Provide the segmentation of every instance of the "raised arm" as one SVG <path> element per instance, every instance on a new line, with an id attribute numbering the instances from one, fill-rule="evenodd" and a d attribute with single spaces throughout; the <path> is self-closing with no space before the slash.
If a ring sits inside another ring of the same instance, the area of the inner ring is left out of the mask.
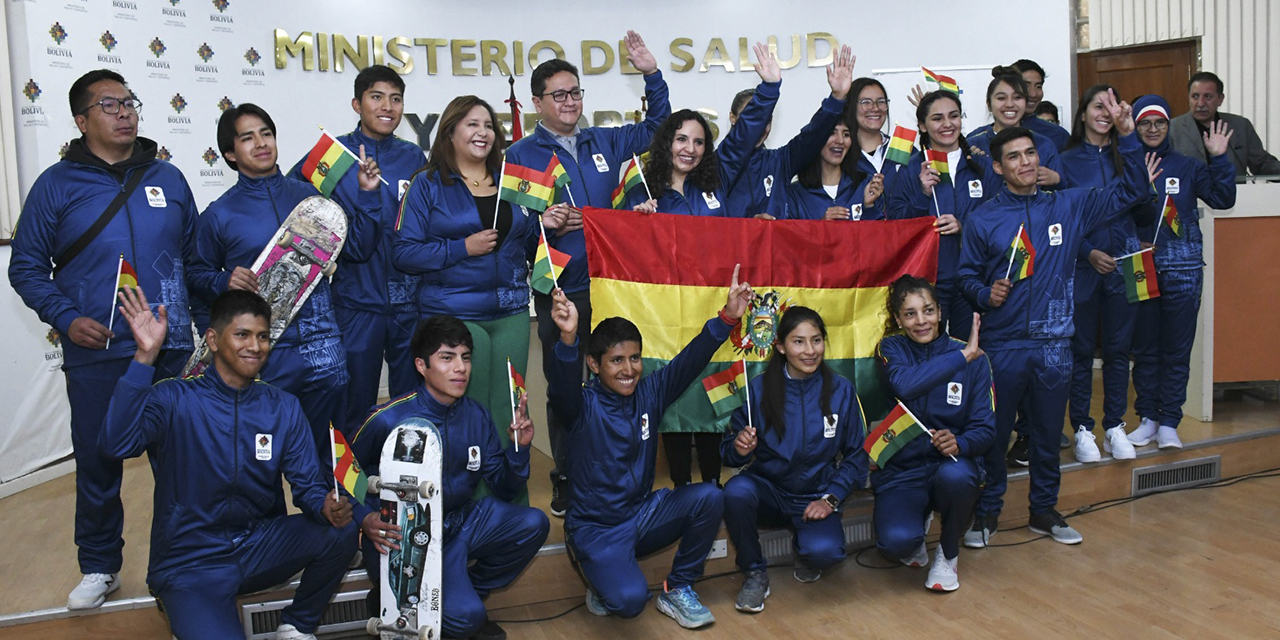
<path id="1" fill-rule="evenodd" d="M 131 327 L 137 346 L 134 357 L 125 374 L 116 384 L 100 434 L 98 446 L 105 455 L 116 458 L 136 457 L 161 438 L 172 422 L 173 399 L 166 396 L 168 390 L 151 384 L 155 371 L 153 366 L 167 333 L 167 311 L 163 305 L 158 308 L 159 318 L 151 313 L 145 296 L 140 288 L 128 287 L 119 296 L 121 316 Z"/>
<path id="2" fill-rule="evenodd" d="M 556 412 L 570 431 L 577 427 L 577 419 L 581 412 L 583 403 L 582 376 L 583 365 L 577 332 L 579 317 L 576 307 L 558 287 L 553 293 L 552 319 L 560 332 L 560 339 L 556 341 L 550 356 L 552 365 L 548 370 L 548 399 Z"/>
<path id="3" fill-rule="evenodd" d="M 754 299 L 755 293 L 747 282 L 739 282 L 740 264 L 735 266 L 725 305 L 716 318 L 710 319 L 699 334 L 666 366 L 649 376 L 641 383 L 656 385 L 659 408 L 663 411 L 688 388 L 707 365 L 716 351 L 728 336 L 731 329 L 738 324 L 750 301 Z"/>
<path id="4" fill-rule="evenodd" d="M 1211 126 L 1210 130 L 1204 134 L 1205 149 L 1209 157 L 1206 165 L 1195 165 L 1195 177 L 1196 197 L 1202 200 L 1214 209 L 1228 209 L 1234 206 L 1236 197 L 1235 167 L 1227 155 L 1229 141 L 1234 132 L 1229 130 L 1226 122 L 1220 121 Z M 1280 173 L 1278 166 L 1276 173 Z"/>
<path id="5" fill-rule="evenodd" d="M 508 501 L 515 500 L 525 488 L 530 472 L 530 454 L 527 441 L 517 452 L 514 446 L 503 447 L 499 438 L 490 413 L 483 409 L 483 425 L 481 430 L 484 435 L 484 453 L 482 457 L 482 476 L 498 498 Z M 523 419 L 527 420 L 527 408 L 522 400 Z M 521 417 L 518 410 L 517 421 Z"/>
<path id="6" fill-rule="evenodd" d="M 886 336 L 877 347 L 877 358 L 891 393 L 902 400 L 912 400 L 921 396 L 952 379 L 955 374 L 964 368 L 967 360 L 962 352 L 952 352 L 917 363 L 912 363 L 907 354 L 907 345 L 908 339 L 904 336 Z"/>

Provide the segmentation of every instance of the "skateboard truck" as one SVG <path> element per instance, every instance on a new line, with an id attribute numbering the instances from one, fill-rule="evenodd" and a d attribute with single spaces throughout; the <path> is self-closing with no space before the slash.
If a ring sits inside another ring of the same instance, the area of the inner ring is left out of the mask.
<path id="1" fill-rule="evenodd" d="M 375 636 L 383 634 L 387 634 L 406 639 L 435 640 L 434 630 L 426 626 L 420 627 L 417 631 L 407 628 L 407 621 L 402 617 L 397 619 L 396 624 L 383 624 L 380 618 L 370 618 L 366 625 L 366 633 Z"/>
<path id="2" fill-rule="evenodd" d="M 319 258 L 318 248 L 315 243 L 306 238 L 295 235 L 292 230 L 286 230 L 277 241 L 277 245 L 284 249 L 292 248 L 295 252 L 304 257 L 309 261 L 320 266 L 322 270 L 322 275 L 329 277 L 333 275 L 336 270 L 336 266 L 332 260 Z"/>
<path id="3" fill-rule="evenodd" d="M 423 481 L 417 484 L 401 482 L 385 482 L 378 476 L 373 476 L 368 479 L 368 493 L 377 493 L 383 489 L 391 490 L 402 500 L 411 500 L 416 501 L 420 496 L 427 499 L 433 498 L 436 490 L 434 484 L 428 481 Z"/>

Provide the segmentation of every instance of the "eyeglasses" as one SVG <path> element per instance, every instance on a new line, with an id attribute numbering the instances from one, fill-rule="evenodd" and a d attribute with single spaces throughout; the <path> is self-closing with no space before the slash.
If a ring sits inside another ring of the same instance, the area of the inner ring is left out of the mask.
<path id="1" fill-rule="evenodd" d="M 105 114 L 114 115 L 118 114 L 122 106 L 127 112 L 134 113 L 139 113 L 142 106 L 142 102 L 134 97 L 122 99 L 111 97 L 106 97 L 97 102 L 90 105 L 75 115 L 81 115 L 88 112 L 95 106 L 100 106 Z"/>
<path id="2" fill-rule="evenodd" d="M 543 96 L 550 96 L 555 102 L 560 103 L 565 102 L 568 97 L 571 96 L 576 100 L 581 100 L 584 94 L 584 90 L 580 88 L 567 91 L 565 90 L 560 90 L 548 93 L 540 94 Z"/>
<path id="3" fill-rule="evenodd" d="M 1166 119 L 1145 119 L 1138 122 L 1136 126 L 1139 129 L 1146 131 L 1158 131 L 1166 129 L 1169 125 L 1169 121 Z"/>
<path id="4" fill-rule="evenodd" d="M 887 109 L 891 100 L 885 98 L 881 98 L 876 100 L 868 99 L 861 99 L 857 101 L 857 105 L 864 110 L 870 110 L 873 106 L 880 109 Z"/>

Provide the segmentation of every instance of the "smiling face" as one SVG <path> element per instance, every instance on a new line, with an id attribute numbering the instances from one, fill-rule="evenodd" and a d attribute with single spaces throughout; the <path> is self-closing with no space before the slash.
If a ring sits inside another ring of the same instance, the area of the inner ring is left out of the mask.
<path id="1" fill-rule="evenodd" d="M 786 359 L 787 373 L 794 379 L 805 379 L 817 372 L 824 359 L 825 351 L 825 339 L 820 330 L 813 322 L 799 322 L 790 333 L 776 343 L 776 348 Z"/>
<path id="2" fill-rule="evenodd" d="M 992 114 L 995 121 L 997 130 L 1018 125 L 1021 121 L 1027 109 L 1027 99 L 1008 83 L 1000 82 L 988 101 L 988 107 Z"/>
<path id="3" fill-rule="evenodd" d="M 233 150 L 225 153 L 227 160 L 236 163 L 237 169 L 242 175 L 252 178 L 261 178 L 275 175 L 278 156 L 276 140 L 273 132 L 259 116 L 251 114 L 245 114 L 236 119 Z"/>
<path id="4" fill-rule="evenodd" d="M 841 123 L 836 125 L 826 142 L 821 152 L 822 161 L 827 165 L 840 166 L 844 160 L 852 143 L 851 133 L 845 124 Z"/>
<path id="5" fill-rule="evenodd" d="M 695 119 L 690 119 L 683 122 L 675 132 L 670 149 L 673 173 L 684 176 L 692 172 L 701 162 L 706 149 L 707 133 L 699 122 Z"/>
<path id="6" fill-rule="evenodd" d="M 1027 86 L 1027 92 L 1025 108 L 1025 113 L 1034 113 L 1036 109 L 1042 100 L 1044 94 L 1043 90 L 1044 78 L 1041 74 L 1033 70 L 1029 70 L 1020 74 Z"/>
<path id="7" fill-rule="evenodd" d="M 587 355 L 587 364 L 592 373 L 598 376 L 602 385 L 607 389 L 621 396 L 630 396 L 635 393 L 636 387 L 643 372 L 643 363 L 641 359 L 641 344 L 634 341 L 622 341 L 605 350 L 598 361 L 593 356 Z"/>
<path id="8" fill-rule="evenodd" d="M 113 98 L 119 101 L 133 98 L 132 92 L 120 82 L 107 79 L 93 83 L 88 90 L 90 108 L 74 118 L 80 132 L 84 134 L 90 150 L 101 157 L 107 149 L 112 153 L 126 152 L 133 146 L 138 134 L 138 114 L 136 110 L 130 110 L 121 106 L 116 114 L 107 114 L 98 103 L 106 98 Z"/>
<path id="9" fill-rule="evenodd" d="M 946 97 L 942 97 L 931 103 L 923 127 L 929 138 L 930 144 L 933 149 L 949 153 L 958 149 L 962 120 L 960 108 L 956 101 Z"/>
<path id="10" fill-rule="evenodd" d="M 392 136 L 400 123 L 404 112 L 403 93 L 391 83 L 386 81 L 378 81 L 366 90 L 359 100 L 352 99 L 352 108 L 360 117 L 361 130 L 376 141 Z"/>
<path id="11" fill-rule="evenodd" d="M 425 361 L 421 358 L 414 358 L 415 367 L 424 380 L 424 385 L 433 398 L 442 404 L 449 405 L 465 395 L 469 381 L 472 366 L 471 359 L 471 349 L 464 345 L 452 346 L 443 344 Z"/>
<path id="12" fill-rule="evenodd" d="M 583 111 L 583 103 L 581 98 L 575 98 L 570 93 L 580 89 L 579 80 L 570 71 L 561 71 L 548 78 L 543 94 L 532 98 L 534 107 L 541 117 L 543 125 L 555 133 L 566 136 L 572 134 Z M 564 101 L 557 103 L 552 95 L 564 91 Z"/>
<path id="13" fill-rule="evenodd" d="M 861 90 L 855 99 L 856 111 L 856 123 L 859 130 L 877 132 L 883 130 L 888 114 L 888 103 L 884 92 L 880 87 L 873 84 L 869 84 Z M 864 106 L 864 100 L 871 101 Z"/>
<path id="14" fill-rule="evenodd" d="M 1140 119 L 1136 124 L 1136 129 L 1144 145 L 1150 148 L 1154 148 L 1160 146 L 1164 141 L 1167 136 L 1169 129 L 1169 120 L 1155 112 Z"/>
<path id="15" fill-rule="evenodd" d="M 1099 138 L 1108 136 L 1114 125 L 1110 115 L 1102 100 L 1103 93 L 1099 92 L 1087 105 L 1081 117 L 1086 131 Z"/>
<path id="16" fill-rule="evenodd" d="M 496 136 L 492 119 L 488 110 L 482 105 L 474 105 L 458 123 L 449 137 L 455 153 L 455 157 L 461 162 L 476 162 L 483 163 L 493 149 Z"/>
<path id="17" fill-rule="evenodd" d="M 925 291 L 909 293 L 905 296 L 901 305 L 895 312 L 895 319 L 905 334 L 914 342 L 920 344 L 927 344 L 937 339 L 940 334 L 940 313 L 936 301 Z"/>
<path id="18" fill-rule="evenodd" d="M 1203 80 L 1192 83 L 1189 92 L 1189 99 L 1193 117 L 1197 121 L 1206 126 L 1213 121 L 1225 97 L 1218 91 L 1216 83 L 1210 80 Z"/>
<path id="19" fill-rule="evenodd" d="M 1039 165 L 1039 157 L 1032 138 L 1022 136 L 1008 142 L 1004 147 L 999 158 L 993 158 L 993 168 L 997 174 L 1002 176 L 1010 191 L 1024 196 L 1035 191 L 1037 175 Z"/>
<path id="20" fill-rule="evenodd" d="M 265 363 L 271 347 L 269 325 L 267 318 L 247 313 L 243 313 L 232 318 L 230 322 L 220 330 L 209 328 L 206 332 L 206 341 L 213 355 L 214 365 L 218 374 L 228 386 L 239 389 L 245 387 L 254 380 Z"/>

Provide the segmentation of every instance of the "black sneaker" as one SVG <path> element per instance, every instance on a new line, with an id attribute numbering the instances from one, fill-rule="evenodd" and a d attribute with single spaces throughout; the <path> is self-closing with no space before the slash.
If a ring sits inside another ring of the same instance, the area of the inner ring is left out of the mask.
<path id="1" fill-rule="evenodd" d="M 1028 453 L 1029 443 L 1029 439 L 1023 434 L 1019 433 L 1012 447 L 1008 453 L 1006 459 L 1007 465 L 1014 466 L 1029 467 L 1029 457 Z"/>
<path id="2" fill-rule="evenodd" d="M 567 477 L 562 475 L 556 475 L 552 477 L 552 495 L 550 505 L 550 510 L 553 516 L 564 518 L 568 505 L 568 492 L 569 490 Z"/>
<path id="3" fill-rule="evenodd" d="M 1036 534 L 1045 535 L 1060 543 L 1072 545 L 1082 542 L 1082 535 L 1068 525 L 1064 518 L 1055 510 L 1051 509 L 1044 512 L 1031 514 L 1028 524 L 1029 530 Z"/>
<path id="4" fill-rule="evenodd" d="M 473 636 L 473 640 L 506 640 L 507 636 L 506 632 L 496 623 L 491 620 L 486 620 L 479 631 Z"/>

